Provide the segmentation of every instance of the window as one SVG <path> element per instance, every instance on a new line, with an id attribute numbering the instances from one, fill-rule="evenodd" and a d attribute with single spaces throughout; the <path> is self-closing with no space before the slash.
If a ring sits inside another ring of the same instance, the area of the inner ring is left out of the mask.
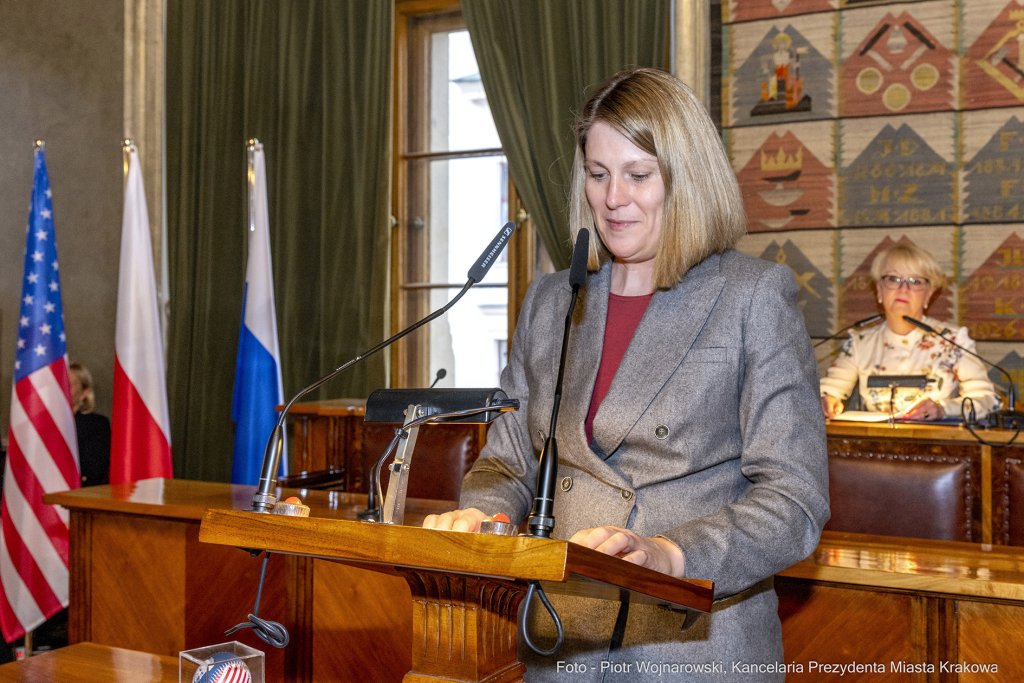
<path id="1" fill-rule="evenodd" d="M 396 109 L 394 211 L 397 220 L 393 242 L 392 281 L 392 330 L 402 329 L 453 299 L 464 284 L 468 269 L 502 225 L 514 215 L 521 226 L 513 244 L 492 267 L 484 281 L 476 285 L 450 312 L 395 345 L 392 355 L 392 387 L 427 387 L 442 367 L 447 373 L 437 386 L 458 387 L 497 387 L 517 307 L 535 270 L 537 242 L 515 193 L 483 88 L 474 52 L 457 3 L 438 0 L 422 15 L 423 1 L 396 4 Z"/>

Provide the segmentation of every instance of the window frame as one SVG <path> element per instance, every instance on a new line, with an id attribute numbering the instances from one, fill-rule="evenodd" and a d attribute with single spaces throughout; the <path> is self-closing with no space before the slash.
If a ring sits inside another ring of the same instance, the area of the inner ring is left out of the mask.
<path id="1" fill-rule="evenodd" d="M 425 305 L 410 306 L 407 285 L 425 282 L 424 278 L 411 278 L 410 273 L 429 273 L 429 232 L 410 224 L 409 207 L 415 192 L 429 194 L 428 174 L 411 172 L 410 165 L 428 160 L 455 159 L 503 153 L 500 148 L 437 153 L 419 152 L 411 142 L 429 138 L 430 34 L 437 31 L 465 29 L 459 0 L 396 0 L 394 34 L 392 216 L 390 294 L 390 328 L 395 332 L 429 313 Z M 516 190 L 510 170 L 508 176 L 509 219 L 519 226 L 508 246 L 508 279 L 507 286 L 508 318 L 507 349 L 510 344 L 525 294 L 536 273 L 537 241 L 534 226 Z M 416 333 L 395 343 L 390 350 L 390 386 L 395 387 L 425 387 L 431 383 L 429 360 L 429 335 Z M 413 101 L 427 106 L 414 107 Z"/>

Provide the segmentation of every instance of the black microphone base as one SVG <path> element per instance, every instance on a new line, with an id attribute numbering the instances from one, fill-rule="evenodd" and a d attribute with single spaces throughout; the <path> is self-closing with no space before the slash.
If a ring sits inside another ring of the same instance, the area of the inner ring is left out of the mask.
<path id="1" fill-rule="evenodd" d="M 550 538 L 555 522 L 554 517 L 545 515 L 531 515 L 528 519 L 527 525 L 529 530 L 528 536 L 538 538 Z"/>
<path id="2" fill-rule="evenodd" d="M 1009 430 L 1015 430 L 1024 429 L 1024 412 L 1013 410 L 1000 410 L 989 414 L 987 418 L 990 427 Z"/>
<path id="3" fill-rule="evenodd" d="M 381 510 L 376 508 L 368 508 L 356 514 L 358 520 L 366 522 L 379 523 L 380 520 Z"/>

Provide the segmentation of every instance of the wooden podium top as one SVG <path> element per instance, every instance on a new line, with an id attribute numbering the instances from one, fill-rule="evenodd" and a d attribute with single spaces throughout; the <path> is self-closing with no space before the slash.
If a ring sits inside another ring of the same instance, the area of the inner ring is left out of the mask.
<path id="1" fill-rule="evenodd" d="M 230 510 L 250 510 L 253 494 L 256 487 L 175 479 L 149 479 L 127 484 L 98 486 L 44 495 L 44 502 L 59 505 L 69 509 L 124 513 L 134 515 L 199 521 L 207 508 Z M 280 500 L 293 495 L 299 496 L 311 509 L 311 516 L 332 519 L 356 519 L 356 514 L 365 508 L 367 495 L 330 491 L 285 489 L 278 487 L 277 494 Z M 409 524 L 419 525 L 426 516 L 455 509 L 457 502 L 416 499 L 407 499 L 406 516 Z"/>
<path id="2" fill-rule="evenodd" d="M 713 584 L 708 581 L 677 579 L 565 541 L 431 530 L 410 526 L 396 526 L 318 518 L 299 518 L 225 510 L 207 510 L 203 518 L 199 539 L 203 542 L 326 558 L 387 572 L 397 568 L 423 569 L 447 573 L 544 582 L 545 591 L 619 601 L 627 590 L 633 602 L 686 607 L 708 612 L 712 605 Z"/>
<path id="3" fill-rule="evenodd" d="M 179 675 L 177 658 L 127 650 L 87 642 L 36 655 L 21 661 L 0 666 L 0 683 L 51 683 L 55 681 L 62 683 L 107 683 L 130 680 L 134 683 L 178 683 Z"/>

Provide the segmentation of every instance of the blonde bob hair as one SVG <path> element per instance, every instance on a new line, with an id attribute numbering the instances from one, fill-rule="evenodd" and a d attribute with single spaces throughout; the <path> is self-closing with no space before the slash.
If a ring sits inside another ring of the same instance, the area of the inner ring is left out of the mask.
<path id="1" fill-rule="evenodd" d="M 82 387 L 82 403 L 80 408 L 80 412 L 85 413 L 91 413 L 95 408 L 95 394 L 93 389 L 94 385 L 93 378 L 90 371 L 84 366 L 78 363 L 70 363 L 69 370 L 76 375 Z"/>
<path id="2" fill-rule="evenodd" d="M 903 242 L 895 245 L 879 253 L 872 262 L 871 271 L 871 276 L 877 284 L 890 268 L 898 268 L 911 275 L 918 275 L 927 279 L 931 288 L 935 290 L 941 290 L 947 285 L 947 279 L 936 260 L 930 253 L 911 242 Z"/>
<path id="3" fill-rule="evenodd" d="M 589 269 L 596 270 L 611 257 L 596 231 L 593 214 L 586 195 L 586 138 L 597 121 L 606 122 L 640 149 L 656 157 L 665 187 L 664 223 L 655 260 L 654 285 L 659 289 L 668 289 L 679 283 L 690 269 L 711 255 L 729 250 L 745 232 L 745 220 L 739 188 L 715 126 L 703 106 L 688 87 L 671 75 L 654 69 L 643 68 L 619 72 L 602 83 L 577 116 L 574 129 L 576 143 L 570 201 L 570 228 L 574 239 L 580 230 L 591 230 Z"/>

